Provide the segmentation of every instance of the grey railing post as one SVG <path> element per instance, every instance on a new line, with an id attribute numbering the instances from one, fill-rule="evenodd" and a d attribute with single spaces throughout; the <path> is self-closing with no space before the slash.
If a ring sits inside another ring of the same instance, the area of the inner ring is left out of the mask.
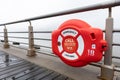
<path id="1" fill-rule="evenodd" d="M 4 28 L 4 48 L 9 48 L 8 37 L 8 35 L 7 30 L 5 25 Z"/>
<path id="2" fill-rule="evenodd" d="M 36 55 L 34 45 L 34 39 L 33 30 L 33 26 L 32 26 L 30 21 L 29 20 L 30 26 L 28 27 L 29 33 L 28 32 L 29 41 L 28 39 L 29 44 L 28 53 L 27 51 L 27 56 L 35 56 Z"/>
<path id="3" fill-rule="evenodd" d="M 113 30 L 113 18 L 111 16 L 112 11 L 110 7 L 109 9 L 109 16 L 106 20 L 106 29 L 105 38 L 108 44 L 108 48 L 106 52 L 105 51 L 104 61 L 104 65 L 102 65 L 101 72 L 101 78 L 105 80 L 113 80 L 114 74 L 114 65 L 112 63 L 112 50 L 113 36 L 113 32 L 112 34 Z"/>

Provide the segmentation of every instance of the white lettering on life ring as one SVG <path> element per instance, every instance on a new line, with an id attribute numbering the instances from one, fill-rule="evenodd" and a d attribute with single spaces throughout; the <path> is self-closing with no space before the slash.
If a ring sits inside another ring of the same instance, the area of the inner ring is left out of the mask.
<path id="1" fill-rule="evenodd" d="M 70 54 L 66 52 L 63 52 L 62 55 L 63 57 L 70 60 L 74 60 L 78 59 L 78 57 L 76 53 L 74 53 Z"/>
<path id="2" fill-rule="evenodd" d="M 95 55 L 95 51 L 90 49 L 88 49 L 88 55 L 90 56 L 94 56 Z"/>
<path id="3" fill-rule="evenodd" d="M 64 37 L 70 35 L 74 37 L 76 37 L 78 33 L 76 30 L 72 29 L 66 29 L 61 32 L 61 33 Z"/>

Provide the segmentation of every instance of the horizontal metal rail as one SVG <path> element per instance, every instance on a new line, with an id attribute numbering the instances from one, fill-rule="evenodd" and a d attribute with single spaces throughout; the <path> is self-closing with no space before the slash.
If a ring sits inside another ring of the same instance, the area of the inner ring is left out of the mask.
<path id="1" fill-rule="evenodd" d="M 120 68 L 114 68 L 114 71 L 120 72 Z"/>
<path id="2" fill-rule="evenodd" d="M 8 38 L 13 38 L 24 39 L 28 39 L 28 37 L 18 37 L 12 36 L 8 36 Z M 51 39 L 39 38 L 32 38 L 35 40 L 40 40 L 51 41 Z M 5 36 L 0 36 L 0 37 L 4 37 Z"/>
<path id="3" fill-rule="evenodd" d="M 47 39 L 41 38 L 33 38 L 36 40 L 42 40 L 51 41 L 51 39 Z"/>
<path id="4" fill-rule="evenodd" d="M 51 14 L 40 16 L 32 18 L 30 18 L 22 20 L 10 22 L 6 23 L 0 24 L 0 26 L 8 25 L 18 23 L 30 21 L 35 20 L 49 18 L 59 16 L 71 14 L 81 12 L 89 11 L 93 10 L 102 9 L 113 7 L 118 6 L 120 5 L 120 0 L 109 0 L 111 1 L 106 1 L 106 2 L 92 5 L 78 8 L 74 9 L 67 10 L 59 12 L 58 12 Z"/>
<path id="5" fill-rule="evenodd" d="M 42 45 L 38 45 L 34 44 L 34 46 L 47 48 L 52 49 L 52 47 Z M 18 43 L 28 45 L 28 43 L 20 42 L 16 42 Z M 10 41 L 8 42 L 12 42 L 12 43 L 17 41 Z"/>
<path id="6" fill-rule="evenodd" d="M 28 45 L 28 43 L 20 42 L 17 43 Z M 17 41 L 10 41 L 9 39 L 9 42 L 13 42 L 12 43 Z"/>
<path id="7" fill-rule="evenodd" d="M 52 33 L 52 31 L 33 31 L 33 33 Z M 14 32 L 7 32 L 10 33 L 28 33 L 28 31 L 20 31 L 16 32 L 12 31 Z M 120 32 L 120 30 L 113 30 L 113 34 L 115 32 Z M 0 32 L 0 33 L 4 33 L 5 32 Z M 102 31 L 105 32 L 105 30 Z"/>
<path id="8" fill-rule="evenodd" d="M 40 45 L 34 45 L 37 46 L 47 48 L 52 49 L 52 47 Z"/>
<path id="9" fill-rule="evenodd" d="M 113 32 L 120 32 L 120 30 L 113 30 Z"/>
<path id="10" fill-rule="evenodd" d="M 8 38 L 13 38 L 24 39 L 28 39 L 28 37 L 18 37 L 12 36 L 8 36 Z"/>
<path id="11" fill-rule="evenodd" d="M 97 67 L 101 67 L 101 64 L 99 63 L 91 63 L 88 65 L 96 66 Z"/>
<path id="12" fill-rule="evenodd" d="M 33 31 L 33 33 L 52 33 L 52 31 Z M 9 33 L 28 33 L 28 31 L 19 31 L 17 32 L 6 32 Z M 5 32 L 0 32 L 0 33 L 4 33 Z"/>
<path id="13" fill-rule="evenodd" d="M 19 31 L 17 32 L 6 32 L 9 33 L 28 33 L 28 31 Z M 0 32 L 0 33 L 4 33 L 5 32 Z"/>
<path id="14" fill-rule="evenodd" d="M 4 37 L 5 36 L 1 36 L 0 34 L 0 37 Z"/>
<path id="15" fill-rule="evenodd" d="M 120 59 L 120 57 L 116 56 L 112 56 L 112 58 L 119 59 Z"/>
<path id="16" fill-rule="evenodd" d="M 19 31 L 17 32 L 6 32 L 9 33 L 28 33 L 28 31 Z"/>
<path id="17" fill-rule="evenodd" d="M 27 48 L 19 47 L 12 45 L 10 45 L 10 46 L 21 49 L 26 50 L 27 50 Z"/>
<path id="18" fill-rule="evenodd" d="M 52 33 L 52 31 L 33 31 L 33 33 Z"/>
<path id="19" fill-rule="evenodd" d="M 120 44 L 116 43 L 111 44 L 114 46 L 120 46 Z"/>
<path id="20" fill-rule="evenodd" d="M 113 30 L 113 33 L 120 32 L 120 30 Z M 105 32 L 105 30 L 102 31 Z"/>

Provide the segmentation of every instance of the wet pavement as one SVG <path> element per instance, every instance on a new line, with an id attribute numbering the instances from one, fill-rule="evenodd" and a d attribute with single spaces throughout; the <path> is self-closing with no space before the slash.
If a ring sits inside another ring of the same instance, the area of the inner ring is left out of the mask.
<path id="1" fill-rule="evenodd" d="M 38 66 L 34 64 L 20 58 L 16 57 L 12 55 L 9 55 L 5 53 L 0 51 L 0 80 L 74 80 L 70 78 L 54 71 L 47 69 L 43 67 Z"/>

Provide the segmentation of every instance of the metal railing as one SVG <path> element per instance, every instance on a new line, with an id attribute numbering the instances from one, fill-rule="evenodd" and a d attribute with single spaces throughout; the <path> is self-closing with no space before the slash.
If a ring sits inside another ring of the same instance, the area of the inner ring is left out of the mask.
<path id="1" fill-rule="evenodd" d="M 116 71 L 120 72 L 120 68 L 116 67 L 112 62 L 112 58 L 119 59 L 120 59 L 120 57 L 114 56 L 112 56 L 112 52 L 113 46 L 118 46 L 119 48 L 120 44 L 116 43 L 113 43 L 113 38 L 112 34 L 115 33 L 120 33 L 120 30 L 113 30 L 113 24 L 112 11 L 112 7 L 119 6 L 120 6 L 120 0 L 112 0 L 110 1 L 109 1 L 102 3 L 94 5 L 84 7 L 68 10 L 61 12 L 59 12 L 51 14 L 40 16 L 32 18 L 22 20 L 11 22 L 0 24 L 0 26 L 4 26 L 5 28 L 4 27 L 4 32 L 0 32 L 0 34 L 4 33 L 4 36 L 0 36 L 1 37 L 5 37 L 3 38 L 5 39 L 0 41 L 4 42 L 4 48 L 9 48 L 9 42 L 13 42 L 12 43 L 17 45 L 19 44 L 23 44 L 28 45 L 28 54 L 26 55 L 31 56 L 32 56 L 36 55 L 36 51 L 35 46 L 39 47 L 43 47 L 51 49 L 51 47 L 42 45 L 36 45 L 34 44 L 34 40 L 38 40 L 51 41 L 51 39 L 41 38 L 34 38 L 33 34 L 36 33 L 44 33 L 44 34 L 48 33 L 52 33 L 52 31 L 33 31 L 33 27 L 31 23 L 31 21 L 36 20 L 48 18 L 61 16 L 71 14 L 82 12 L 84 12 L 94 10 L 103 9 L 108 8 L 108 18 L 106 20 L 106 29 L 102 31 L 105 32 L 105 39 L 106 39 L 108 43 L 108 47 L 109 46 L 107 51 L 105 52 L 104 57 L 104 63 L 100 64 L 102 63 L 93 63 L 89 64 L 97 67 L 100 67 L 101 69 L 101 73 L 100 78 L 103 79 L 108 80 L 112 80 L 114 76 L 114 71 Z M 12 24 L 21 23 L 24 22 L 29 22 L 30 25 L 28 26 L 29 28 L 28 33 L 27 31 L 15 32 L 7 32 L 7 30 L 6 26 Z M 27 37 L 22 37 L 8 36 L 9 33 L 27 33 L 30 35 Z M 28 39 L 28 43 L 23 42 L 9 41 L 9 39 L 7 38 Z M 48 55 L 50 55 L 49 53 Z"/>

